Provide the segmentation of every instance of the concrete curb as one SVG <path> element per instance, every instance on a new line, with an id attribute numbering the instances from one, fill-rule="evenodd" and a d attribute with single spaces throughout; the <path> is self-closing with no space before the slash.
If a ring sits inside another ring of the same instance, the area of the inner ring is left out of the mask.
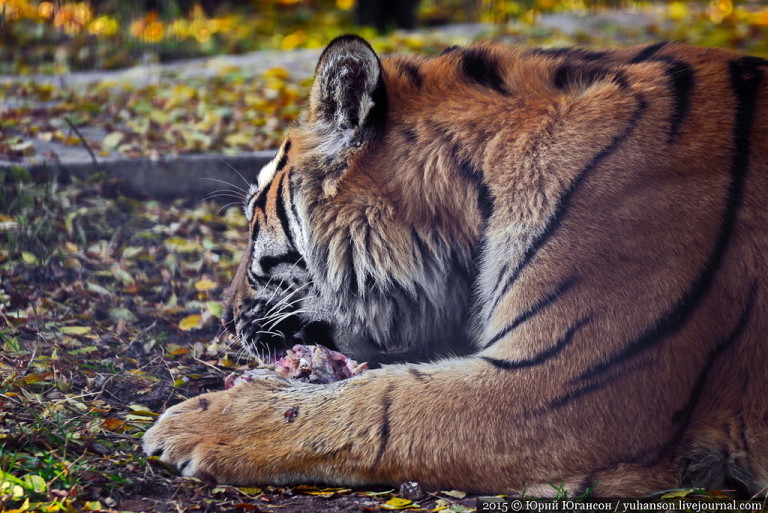
<path id="1" fill-rule="evenodd" d="M 246 181 L 253 182 L 260 168 L 275 156 L 275 151 L 261 151 L 231 156 L 218 154 L 204 155 L 180 155 L 157 160 L 146 158 L 130 158 L 112 157 L 99 159 L 97 166 L 89 159 L 69 159 L 65 161 L 47 161 L 31 164 L 19 164 L 0 160 L 0 170 L 8 170 L 15 166 L 26 168 L 34 178 L 56 177 L 61 181 L 71 177 L 86 179 L 98 173 L 105 173 L 108 177 L 120 180 L 122 184 L 121 191 L 129 196 L 142 197 L 203 199 L 206 195 L 221 191 L 238 191 L 237 187 L 247 189 Z M 228 202 L 236 199 L 227 197 L 219 200 Z"/>

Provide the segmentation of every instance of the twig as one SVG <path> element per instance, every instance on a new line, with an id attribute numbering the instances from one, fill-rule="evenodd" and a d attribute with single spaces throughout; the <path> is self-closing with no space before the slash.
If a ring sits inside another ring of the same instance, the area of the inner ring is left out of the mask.
<path id="1" fill-rule="evenodd" d="M 226 374 L 226 371 L 224 371 L 216 366 L 202 360 L 196 357 L 192 358 L 199 363 L 204 365 L 221 374 Z"/>
<path id="2" fill-rule="evenodd" d="M 94 166 L 98 167 L 99 165 L 95 156 L 93 152 L 85 139 L 72 120 L 67 116 L 65 116 L 64 119 L 79 138 L 81 140 L 82 144 L 87 151 L 91 158 Z"/>

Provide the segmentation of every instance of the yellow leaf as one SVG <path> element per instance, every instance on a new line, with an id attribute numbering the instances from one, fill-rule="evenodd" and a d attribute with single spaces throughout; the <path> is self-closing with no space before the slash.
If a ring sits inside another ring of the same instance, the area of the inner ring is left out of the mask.
<path id="1" fill-rule="evenodd" d="M 169 114 L 165 112 L 157 110 L 152 110 L 148 116 L 150 120 L 160 125 L 163 125 L 169 122 L 171 118 Z"/>
<path id="2" fill-rule="evenodd" d="M 411 500 L 395 497 L 380 506 L 384 509 L 393 510 L 398 510 L 405 509 L 413 507 L 413 504 Z"/>
<path id="3" fill-rule="evenodd" d="M 462 499 L 466 497 L 466 492 L 461 491 L 457 490 L 451 490 L 449 491 L 440 491 L 441 494 L 458 499 Z"/>
<path id="4" fill-rule="evenodd" d="M 28 264 L 36 264 L 37 262 L 37 258 L 33 253 L 25 251 L 22 251 L 21 257 L 22 256 L 23 261 Z"/>
<path id="5" fill-rule="evenodd" d="M 688 14 L 688 7 L 685 2 L 677 1 L 668 4 L 668 17 L 673 20 L 679 20 L 686 17 Z"/>
<path id="6" fill-rule="evenodd" d="M 69 335 L 85 335 L 91 332 L 91 328 L 84 326 L 66 326 L 60 328 L 62 333 Z"/>
<path id="7" fill-rule="evenodd" d="M 262 489 L 261 488 L 249 487 L 238 487 L 239 491 L 247 495 L 253 496 L 258 495 L 262 493 Z"/>
<path id="8" fill-rule="evenodd" d="M 103 138 L 102 143 L 105 148 L 109 150 L 113 150 L 113 149 L 117 148 L 124 138 L 124 134 L 120 132 L 111 132 Z"/>
<path id="9" fill-rule="evenodd" d="M 667 499 L 684 498 L 695 491 L 692 489 L 683 489 L 679 490 L 675 490 L 668 492 L 664 494 L 659 498 L 663 499 Z"/>
<path id="10" fill-rule="evenodd" d="M 186 317 L 180 321 L 179 325 L 179 329 L 183 331 L 189 331 L 197 328 L 201 320 L 201 316 L 197 314 L 193 314 Z"/>
<path id="11" fill-rule="evenodd" d="M 227 146 L 232 147 L 243 146 L 247 147 L 254 144 L 254 137 L 251 136 L 245 133 L 238 132 L 233 134 L 227 135 L 225 138 L 225 142 Z"/>
<path id="12" fill-rule="evenodd" d="M 106 430 L 118 433 L 122 433 L 125 429 L 126 422 L 120 419 L 114 418 L 106 418 L 102 423 L 102 428 Z"/>
<path id="13" fill-rule="evenodd" d="M 218 284 L 208 279 L 203 279 L 196 282 L 195 285 L 196 290 L 201 291 L 206 291 L 214 289 L 218 287 Z"/>
<path id="14" fill-rule="evenodd" d="M 288 71 L 284 68 L 280 67 L 275 67 L 269 69 L 262 75 L 267 78 L 275 78 L 284 81 L 288 79 L 290 75 Z"/>

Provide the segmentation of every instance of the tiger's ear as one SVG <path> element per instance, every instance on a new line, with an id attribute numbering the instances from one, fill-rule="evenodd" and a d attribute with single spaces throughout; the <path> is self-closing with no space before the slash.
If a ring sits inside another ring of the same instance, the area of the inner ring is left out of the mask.
<path id="1" fill-rule="evenodd" d="M 347 161 L 351 156 L 350 152 L 360 147 L 371 139 L 381 127 L 386 113 L 386 95 L 379 58 L 369 44 L 359 36 L 348 35 L 335 38 L 323 51 L 316 68 L 315 78 L 310 97 L 309 122 L 319 141 L 318 149 L 330 161 Z"/>

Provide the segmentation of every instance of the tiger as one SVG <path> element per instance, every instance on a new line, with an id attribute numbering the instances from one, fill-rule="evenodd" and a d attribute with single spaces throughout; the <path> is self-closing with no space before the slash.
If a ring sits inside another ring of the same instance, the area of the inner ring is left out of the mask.
<path id="1" fill-rule="evenodd" d="M 438 56 L 394 55 L 380 57 L 364 39 L 349 34 L 330 41 L 318 60 L 306 110 L 288 131 L 274 159 L 261 169 L 244 202 L 250 238 L 225 299 L 223 321 L 252 353 L 278 341 L 318 343 L 371 363 L 372 369 L 350 379 L 319 386 L 266 373 L 236 387 L 194 397 L 168 409 L 143 436 L 143 449 L 184 474 L 235 485 L 317 483 L 348 486 L 392 486 L 415 480 L 425 489 L 501 494 L 638 497 L 679 486 L 731 490 L 738 496 L 767 493 L 768 469 L 768 61 L 722 49 L 706 49 L 673 42 L 604 50 L 513 47 L 491 42 L 448 48 Z"/>

